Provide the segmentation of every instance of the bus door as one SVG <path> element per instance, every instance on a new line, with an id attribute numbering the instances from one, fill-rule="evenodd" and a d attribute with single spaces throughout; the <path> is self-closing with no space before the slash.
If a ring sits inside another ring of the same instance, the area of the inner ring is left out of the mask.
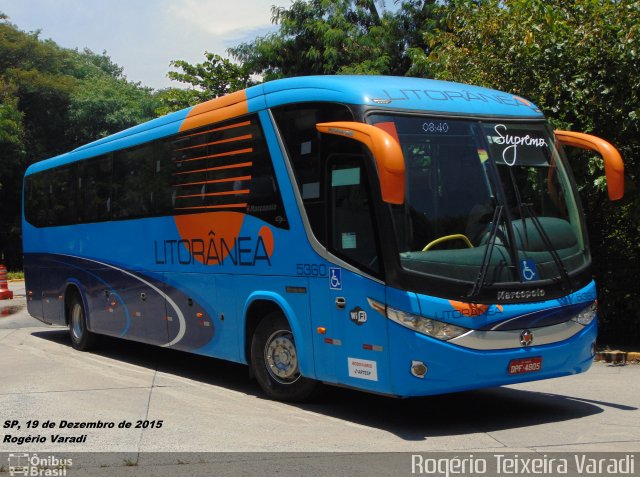
<path id="1" fill-rule="evenodd" d="M 368 297 L 384 303 L 385 287 L 382 282 L 364 275 L 380 275 L 382 265 L 379 258 L 379 247 L 371 204 L 371 194 L 364 153 L 329 155 L 327 163 L 327 248 L 332 253 L 363 272 L 359 273 L 337 266 L 328 266 L 326 283 L 314 292 L 323 296 L 320 313 L 315 313 L 314 328 L 323 327 L 327 329 L 325 334 L 316 333 L 316 373 L 328 380 L 334 380 L 341 383 L 355 383 L 352 379 L 357 379 L 359 385 L 375 390 L 381 377 L 386 375 L 387 320 L 369 306 Z M 322 317 L 331 317 L 328 324 L 322 324 Z"/>

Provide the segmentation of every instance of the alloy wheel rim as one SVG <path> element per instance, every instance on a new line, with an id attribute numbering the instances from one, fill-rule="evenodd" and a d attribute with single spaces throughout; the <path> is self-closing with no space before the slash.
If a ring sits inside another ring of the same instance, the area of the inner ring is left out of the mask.
<path id="1" fill-rule="evenodd" d="M 264 357 L 267 370 L 272 378 L 276 381 L 282 384 L 292 384 L 300 378 L 297 353 L 291 332 L 287 330 L 280 330 L 273 333 L 266 342 Z"/>
<path id="2" fill-rule="evenodd" d="M 83 311 L 81 306 L 76 303 L 72 310 L 72 332 L 74 339 L 78 341 L 81 339 L 83 332 L 83 326 L 82 319 Z"/>

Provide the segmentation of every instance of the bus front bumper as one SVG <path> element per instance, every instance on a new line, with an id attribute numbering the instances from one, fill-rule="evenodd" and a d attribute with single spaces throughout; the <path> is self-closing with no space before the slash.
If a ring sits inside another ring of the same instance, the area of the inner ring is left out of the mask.
<path id="1" fill-rule="evenodd" d="M 467 348 L 431 338 L 394 323 L 389 325 L 391 384 L 393 394 L 404 397 L 430 395 L 506 385 L 571 375 L 583 372 L 589 369 L 593 361 L 597 328 L 597 318 L 570 338 L 550 344 L 525 346 L 515 348 L 494 350 L 480 350 Z M 422 377 L 414 370 L 425 371 L 418 365 L 423 363 L 427 370 Z"/>

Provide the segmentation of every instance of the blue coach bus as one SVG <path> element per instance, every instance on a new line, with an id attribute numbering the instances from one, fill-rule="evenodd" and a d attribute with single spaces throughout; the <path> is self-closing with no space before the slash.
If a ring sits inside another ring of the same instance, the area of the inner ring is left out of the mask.
<path id="1" fill-rule="evenodd" d="M 609 143 L 590 135 L 550 129 L 538 107 L 521 97 L 480 87 L 415 78 L 326 76 L 284 79 L 255 86 L 137 126 L 28 167 L 25 176 L 23 218 L 24 261 L 29 314 L 46 323 L 68 325 L 72 347 L 89 350 L 101 334 L 248 364 L 267 396 L 283 400 L 306 400 L 320 381 L 400 397 L 428 395 L 570 375 L 589 369 L 597 333 L 596 291 L 591 275 L 591 260 L 580 201 L 561 144 L 595 150 L 604 158 L 610 199 L 619 199 L 623 192 L 623 165 L 619 154 Z"/>

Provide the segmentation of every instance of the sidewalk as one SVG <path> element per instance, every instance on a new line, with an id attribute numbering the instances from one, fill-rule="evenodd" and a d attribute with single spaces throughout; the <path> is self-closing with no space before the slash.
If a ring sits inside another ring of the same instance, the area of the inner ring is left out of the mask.
<path id="1" fill-rule="evenodd" d="M 25 283 L 24 279 L 19 279 L 15 280 L 8 280 L 8 288 L 14 292 L 14 299 L 20 297 L 25 297 L 26 293 L 25 288 Z"/>

